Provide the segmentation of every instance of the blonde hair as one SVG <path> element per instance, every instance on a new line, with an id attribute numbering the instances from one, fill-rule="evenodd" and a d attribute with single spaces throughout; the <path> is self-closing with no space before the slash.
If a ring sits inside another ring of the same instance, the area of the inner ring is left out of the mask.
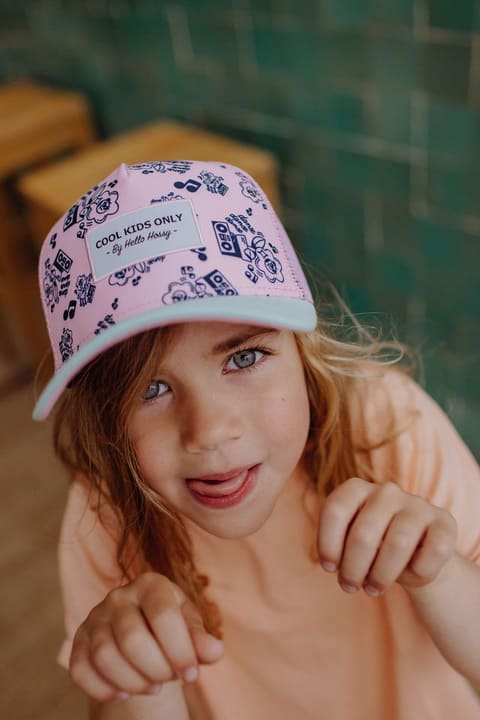
<path id="1" fill-rule="evenodd" d="M 221 638 L 221 615 L 218 606 L 207 597 L 208 578 L 196 571 L 191 542 L 181 516 L 169 507 L 143 482 L 128 431 L 134 401 L 151 380 L 160 352 L 164 352 L 172 338 L 172 328 L 159 328 L 135 336 L 108 350 L 84 369 L 59 401 L 54 421 L 54 442 L 57 455 L 75 476 L 81 475 L 96 495 L 96 509 L 102 521 L 113 511 L 119 528 L 117 559 L 125 581 L 146 569 L 158 571 L 179 585 L 201 612 L 207 630 Z M 355 445 L 351 425 L 351 410 L 354 395 L 361 401 L 361 385 L 366 372 L 380 377 L 386 365 L 395 365 L 409 375 L 414 375 L 415 361 L 412 350 L 396 340 L 382 340 L 380 332 L 362 325 L 343 302 L 333 287 L 329 285 L 335 301 L 329 304 L 322 300 L 321 318 L 315 331 L 295 334 L 298 349 L 303 363 L 310 404 L 311 424 L 303 458 L 306 470 L 319 493 L 326 494 L 350 477 L 359 475 L 368 480 L 377 482 L 367 457 L 370 451 L 391 441 L 404 428 L 394 428 L 375 444 Z M 340 317 L 335 317 L 335 309 L 340 308 Z M 328 313 L 333 310 L 333 316 L 328 320 Z"/>

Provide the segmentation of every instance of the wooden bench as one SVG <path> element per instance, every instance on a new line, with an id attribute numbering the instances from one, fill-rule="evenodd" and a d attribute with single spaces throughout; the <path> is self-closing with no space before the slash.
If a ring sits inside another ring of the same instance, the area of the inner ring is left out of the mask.
<path id="1" fill-rule="evenodd" d="M 92 143 L 95 139 L 95 133 L 87 101 L 82 95 L 74 92 L 53 89 L 30 83 L 17 83 L 0 86 L 0 216 L 2 220 L 0 224 L 0 306 L 1 314 L 0 341 L 17 365 L 37 364 L 45 347 L 45 334 L 38 301 L 38 285 L 35 254 L 32 250 L 27 224 L 15 194 L 14 182 L 20 173 L 67 153 L 72 153 Z"/>
<path id="2" fill-rule="evenodd" d="M 190 126 L 171 121 L 158 121 L 114 137 L 106 141 L 97 143 L 74 157 L 62 160 L 42 169 L 23 175 L 17 184 L 17 188 L 27 205 L 32 232 L 40 245 L 54 222 L 87 190 L 123 162 L 132 164 L 155 160 L 187 159 L 196 160 L 217 160 L 240 166 L 252 175 L 278 207 L 277 165 L 274 155 L 264 150 Z"/>

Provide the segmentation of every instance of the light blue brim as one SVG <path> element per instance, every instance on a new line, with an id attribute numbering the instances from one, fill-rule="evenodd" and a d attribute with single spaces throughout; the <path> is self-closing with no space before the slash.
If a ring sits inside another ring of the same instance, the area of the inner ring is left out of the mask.
<path id="1" fill-rule="evenodd" d="M 303 332 L 311 331 L 316 327 L 317 317 L 313 304 L 308 300 L 268 296 L 226 296 L 176 303 L 147 311 L 128 318 L 110 327 L 86 343 L 62 365 L 48 383 L 38 399 L 33 412 L 33 420 L 40 421 L 46 418 L 70 381 L 92 360 L 106 350 L 124 340 L 141 332 L 154 328 L 177 323 L 197 321 L 218 321 L 249 324 Z"/>

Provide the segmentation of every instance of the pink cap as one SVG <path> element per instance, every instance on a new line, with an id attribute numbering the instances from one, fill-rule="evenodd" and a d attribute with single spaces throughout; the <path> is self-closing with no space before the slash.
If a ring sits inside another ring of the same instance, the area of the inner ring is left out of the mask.
<path id="1" fill-rule="evenodd" d="M 54 226 L 43 244 L 39 264 L 40 290 L 54 358 L 55 372 L 37 402 L 33 415 L 36 420 L 44 419 L 73 377 L 94 358 L 110 347 L 131 336 L 151 328 L 185 321 L 218 320 L 305 331 L 315 328 L 316 315 L 309 287 L 291 243 L 268 199 L 255 181 L 241 169 L 216 162 L 184 161 L 162 161 L 130 165 L 123 164 L 76 202 Z"/>

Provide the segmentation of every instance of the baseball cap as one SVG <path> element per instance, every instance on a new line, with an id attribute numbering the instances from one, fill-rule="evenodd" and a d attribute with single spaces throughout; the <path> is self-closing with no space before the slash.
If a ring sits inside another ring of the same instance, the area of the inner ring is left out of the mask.
<path id="1" fill-rule="evenodd" d="M 195 321 L 227 321 L 308 332 L 316 326 L 316 313 L 308 284 L 293 247 L 269 200 L 255 181 L 242 169 L 219 162 L 170 160 L 121 165 L 78 200 L 55 224 L 44 241 L 39 258 L 39 277 L 41 297 L 54 359 L 54 373 L 38 398 L 33 414 L 35 420 L 45 419 L 67 386 L 83 367 L 110 347 L 142 331 L 175 323 Z"/>

